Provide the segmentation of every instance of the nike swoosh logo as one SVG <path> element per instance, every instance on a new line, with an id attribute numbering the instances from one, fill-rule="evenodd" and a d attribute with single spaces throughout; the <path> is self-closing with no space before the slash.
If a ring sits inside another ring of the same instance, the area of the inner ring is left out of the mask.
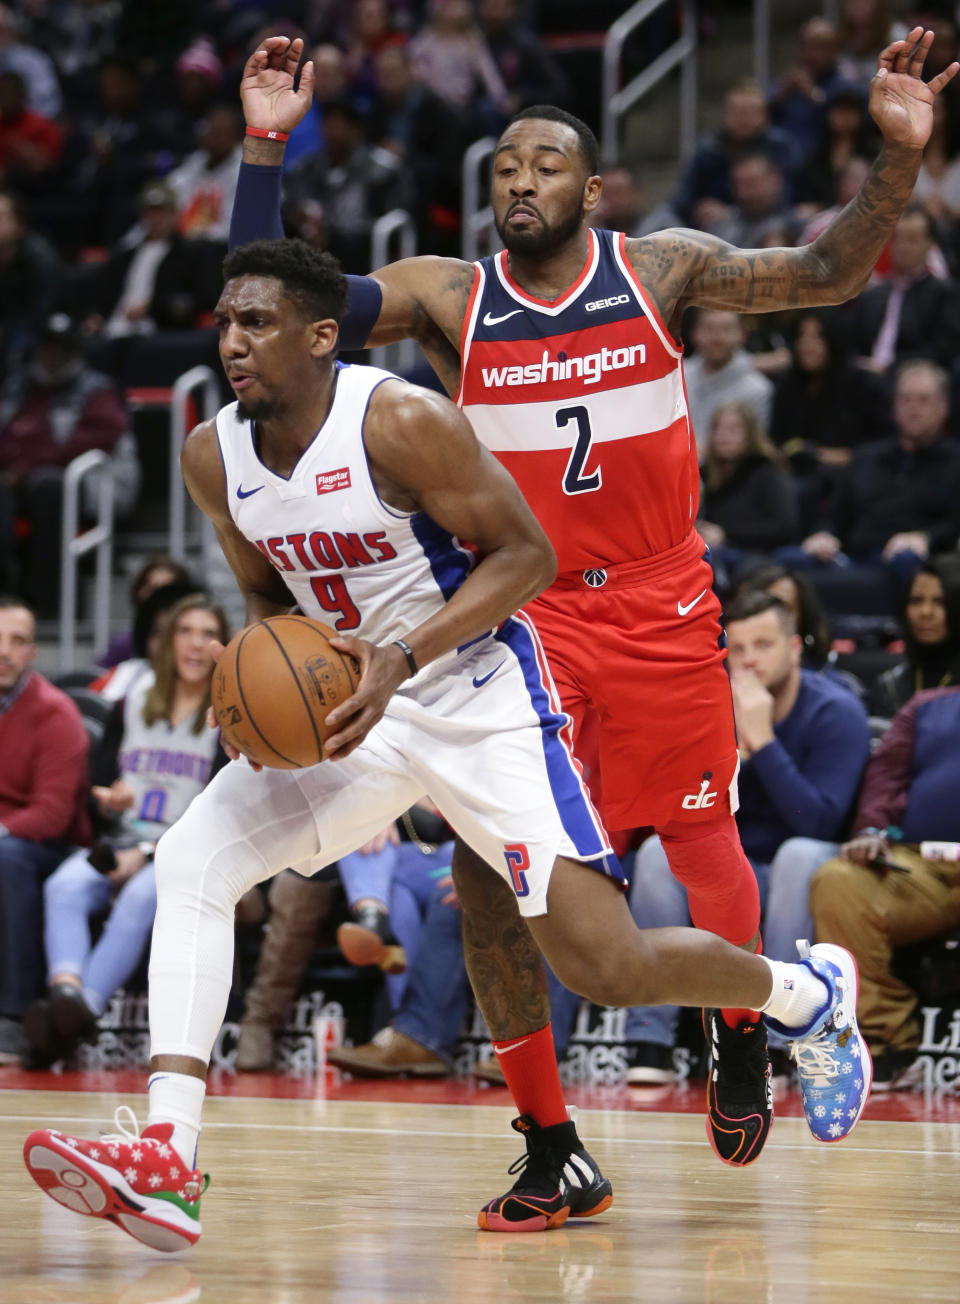
<path id="1" fill-rule="evenodd" d="M 694 599 L 688 604 L 684 605 L 678 601 L 677 608 L 679 616 L 684 616 L 690 612 L 705 595 L 708 590 L 705 589 Z"/>
<path id="2" fill-rule="evenodd" d="M 502 1056 L 502 1054 L 507 1053 L 524 1045 L 530 1040 L 528 1039 L 524 1039 L 509 1046 L 502 1046 L 494 1049 L 497 1056 Z"/>
<path id="3" fill-rule="evenodd" d="M 501 661 L 495 668 L 482 677 L 473 677 L 473 687 L 478 688 L 482 686 L 492 678 L 502 666 L 505 662 Z"/>
<path id="4" fill-rule="evenodd" d="M 239 499 L 245 499 L 260 491 L 265 486 L 261 485 L 249 491 L 244 491 L 241 486 L 237 486 L 236 494 Z"/>
<path id="5" fill-rule="evenodd" d="M 482 324 L 486 326 L 493 326 L 501 323 L 522 312 L 522 309 L 516 309 L 502 316 L 493 317 L 488 310 L 482 320 Z"/>

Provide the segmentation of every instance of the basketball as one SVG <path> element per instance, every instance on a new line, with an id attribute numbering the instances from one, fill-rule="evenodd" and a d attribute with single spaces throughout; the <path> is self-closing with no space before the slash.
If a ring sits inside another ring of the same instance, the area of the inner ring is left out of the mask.
<path id="1" fill-rule="evenodd" d="M 255 622 L 232 639 L 215 666 L 211 689 L 212 703 L 222 737 L 253 761 L 270 768 L 287 769 L 311 766 L 322 760 L 324 743 L 333 731 L 326 726 L 326 715 L 355 691 L 361 673 L 355 659 L 332 648 L 328 640 L 337 636 L 335 629 L 301 615 L 280 615 Z"/>

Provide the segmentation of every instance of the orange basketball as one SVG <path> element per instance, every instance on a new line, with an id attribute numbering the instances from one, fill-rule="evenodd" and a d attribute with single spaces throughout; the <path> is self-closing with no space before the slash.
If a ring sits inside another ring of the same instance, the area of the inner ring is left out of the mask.
<path id="1" fill-rule="evenodd" d="M 223 738 L 252 760 L 270 768 L 287 769 L 311 766 L 323 759 L 323 745 L 333 731 L 326 726 L 326 714 L 354 692 L 360 676 L 357 660 L 330 647 L 329 640 L 337 636 L 334 629 L 301 615 L 280 615 L 256 622 L 233 638 L 217 663 L 212 680 L 212 703 Z"/>

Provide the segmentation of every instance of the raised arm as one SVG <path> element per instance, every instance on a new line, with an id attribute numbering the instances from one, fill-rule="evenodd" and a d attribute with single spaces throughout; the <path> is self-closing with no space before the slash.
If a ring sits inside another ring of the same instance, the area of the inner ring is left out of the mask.
<path id="1" fill-rule="evenodd" d="M 894 42 L 879 55 L 878 71 L 870 83 L 870 112 L 883 136 L 883 146 L 858 194 L 810 246 L 743 251 L 704 233 L 691 230 L 669 230 L 630 243 L 627 250 L 632 263 L 670 327 L 677 327 L 687 305 L 754 313 L 843 302 L 859 293 L 866 285 L 876 261 L 912 193 L 931 128 L 933 101 L 960 69 L 955 62 L 928 83 L 922 81 L 922 68 L 935 34 L 917 26 L 905 40 Z"/>
<path id="2" fill-rule="evenodd" d="M 288 610 L 293 606 L 293 599 L 278 573 L 258 549 L 243 536 L 234 523 L 227 505 L 228 488 L 218 445 L 214 421 L 207 421 L 196 427 L 185 442 L 181 457 L 181 468 L 185 484 L 194 502 L 212 523 L 222 550 L 230 565 L 245 600 L 247 624 Z"/>
<path id="3" fill-rule="evenodd" d="M 340 346 L 348 350 L 377 346 L 409 338 L 417 340 L 451 395 L 458 389 L 460 334 L 473 280 L 473 266 L 459 260 L 430 256 L 397 261 L 368 276 L 348 275 L 348 308 L 340 327 Z M 278 36 L 266 38 L 246 62 L 241 84 L 241 101 L 247 129 L 243 146 L 243 158 L 231 217 L 230 248 L 257 239 L 279 238 L 284 234 L 280 214 L 284 141 L 311 106 L 313 82 L 312 62 L 303 63 L 298 83 L 297 72 L 303 52 L 303 40 Z"/>

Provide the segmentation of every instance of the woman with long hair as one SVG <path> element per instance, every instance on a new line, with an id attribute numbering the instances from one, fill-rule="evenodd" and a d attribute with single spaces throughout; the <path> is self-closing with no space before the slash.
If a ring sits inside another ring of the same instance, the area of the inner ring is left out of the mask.
<path id="1" fill-rule="evenodd" d="M 49 982 L 49 996 L 28 1008 L 23 1024 L 37 1063 L 52 1062 L 70 1052 L 80 1039 L 91 1039 L 111 996 L 135 971 L 150 935 L 156 907 L 153 850 L 162 833 L 179 818 L 225 758 L 219 746 L 219 731 L 206 724 L 214 662 L 212 643 L 229 641 L 229 626 L 222 608 L 204 594 L 192 594 L 176 602 L 167 615 L 155 656 L 154 674 L 139 679 L 126 698 L 118 702 L 92 764 L 92 793 L 102 832 L 92 851 L 79 850 L 62 862 L 45 884 L 45 944 Z M 110 913 L 100 939 L 91 947 L 89 917 L 110 906 Z"/>
<path id="2" fill-rule="evenodd" d="M 798 522 L 794 488 L 783 466 L 781 455 L 767 438 L 753 409 L 748 404 L 735 402 L 721 405 L 715 410 L 710 427 L 705 457 L 701 468 L 703 491 L 697 528 L 710 549 L 715 568 L 726 571 L 729 577 L 752 554 L 764 553 L 795 540 Z"/>
<path id="3" fill-rule="evenodd" d="M 960 557 L 948 554 L 927 559 L 914 575 L 906 592 L 902 615 L 905 649 L 903 661 L 880 674 L 873 689 L 871 705 L 874 714 L 889 719 L 918 691 L 960 683 Z"/>

